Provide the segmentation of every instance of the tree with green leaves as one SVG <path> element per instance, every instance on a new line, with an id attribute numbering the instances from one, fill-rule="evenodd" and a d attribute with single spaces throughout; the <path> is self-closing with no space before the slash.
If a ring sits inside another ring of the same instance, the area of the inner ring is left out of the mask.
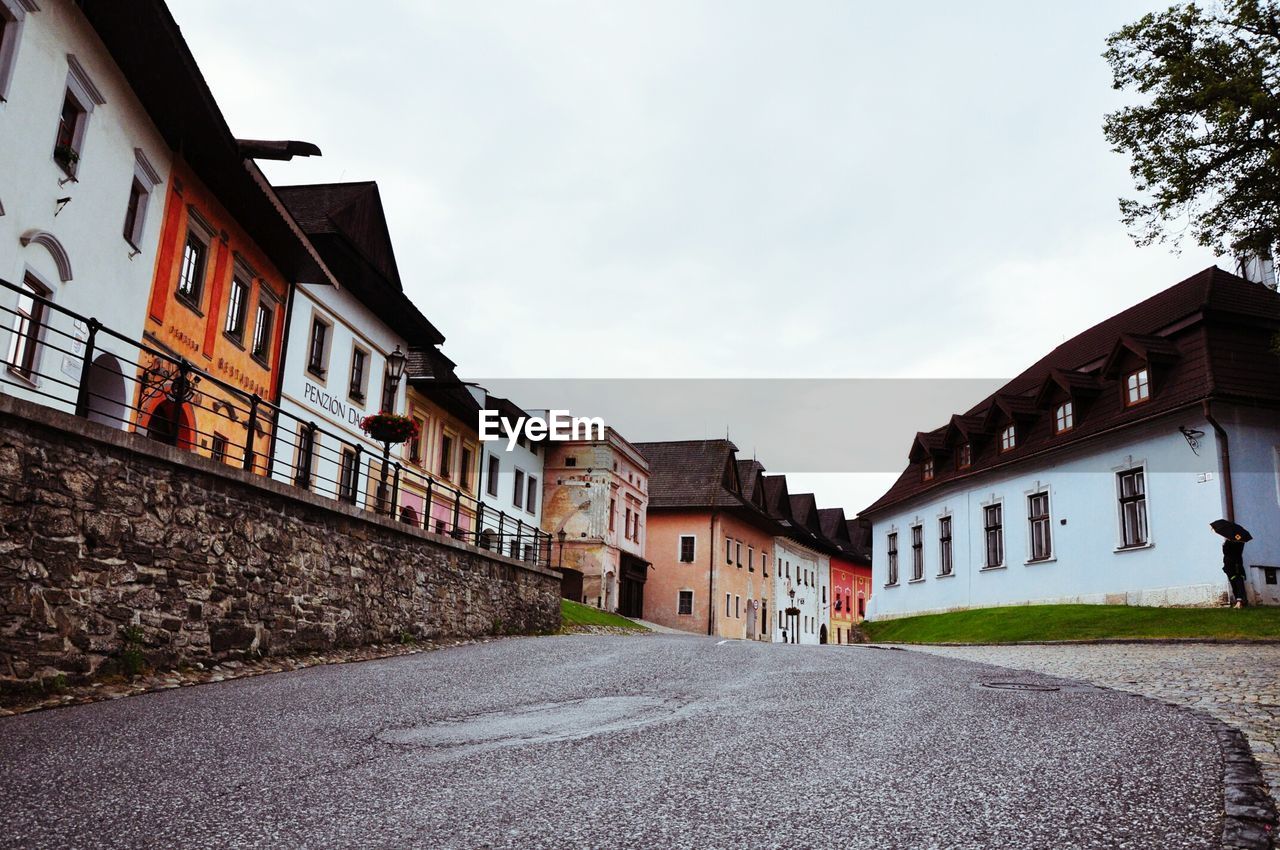
<path id="1" fill-rule="evenodd" d="M 1106 115 L 1103 131 L 1115 151 L 1128 155 L 1139 198 L 1120 199 L 1121 218 L 1138 244 L 1168 243 L 1177 246 L 1186 235 L 1219 254 L 1268 256 L 1280 241 L 1280 0 L 1225 0 L 1208 10 L 1192 3 L 1149 14 L 1109 36 L 1105 56 L 1112 69 L 1115 88 L 1140 94 L 1140 102 Z"/>

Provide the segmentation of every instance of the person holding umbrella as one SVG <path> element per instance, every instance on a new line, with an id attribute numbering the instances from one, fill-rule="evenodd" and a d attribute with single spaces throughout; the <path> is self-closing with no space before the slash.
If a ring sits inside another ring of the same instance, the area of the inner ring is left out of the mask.
<path id="1" fill-rule="evenodd" d="M 1243 555 L 1245 544 L 1252 539 L 1252 535 L 1243 527 L 1231 520 L 1220 519 L 1209 524 L 1212 530 L 1224 538 L 1223 547 L 1223 570 L 1229 581 L 1235 601 L 1234 607 L 1241 608 L 1247 605 L 1247 596 Z"/>

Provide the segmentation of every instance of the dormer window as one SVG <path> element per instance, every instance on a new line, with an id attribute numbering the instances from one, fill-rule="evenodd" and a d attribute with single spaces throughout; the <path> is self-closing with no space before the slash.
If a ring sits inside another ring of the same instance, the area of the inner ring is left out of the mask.
<path id="1" fill-rule="evenodd" d="M 1000 452 L 1006 452 L 1012 450 L 1016 445 L 1016 425 L 1010 424 L 1001 431 L 1000 440 Z"/>
<path id="2" fill-rule="evenodd" d="M 925 460 L 923 467 L 922 475 L 924 481 L 929 481 L 933 479 L 935 470 L 934 466 L 934 462 L 931 458 Z"/>
<path id="3" fill-rule="evenodd" d="M 1128 374 L 1126 382 L 1126 406 L 1132 406 L 1147 401 L 1150 397 L 1150 381 L 1148 368 L 1144 367 Z"/>
<path id="4" fill-rule="evenodd" d="M 1055 417 L 1055 433 L 1060 434 L 1070 430 L 1074 427 L 1074 407 L 1073 402 L 1068 401 L 1061 404 L 1056 408 Z"/>
<path id="5" fill-rule="evenodd" d="M 972 463 L 972 443 L 966 442 L 959 447 L 957 455 L 957 467 L 960 469 L 965 469 L 970 467 Z"/>

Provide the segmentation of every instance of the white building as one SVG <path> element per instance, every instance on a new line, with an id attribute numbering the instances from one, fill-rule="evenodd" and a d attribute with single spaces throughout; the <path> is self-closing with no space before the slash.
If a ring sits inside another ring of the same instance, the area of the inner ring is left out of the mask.
<path id="1" fill-rule="evenodd" d="M 516 557 L 523 544 L 509 536 L 514 524 L 521 523 L 540 529 L 543 509 L 543 501 L 545 445 L 520 436 L 513 446 L 507 439 L 482 442 L 481 496 L 484 506 L 481 528 L 489 530 L 509 555 Z M 482 409 L 494 411 L 510 422 L 533 414 L 545 416 L 546 411 L 526 411 L 508 399 L 491 395 L 482 388 L 475 388 L 474 395 Z"/>
<path id="2" fill-rule="evenodd" d="M 274 449 L 273 476 L 308 486 L 318 493 L 373 508 L 382 469 L 383 445 L 370 439 L 358 426 L 363 417 L 385 410 L 404 414 L 407 381 L 403 376 L 393 388 L 388 381 L 388 357 L 398 349 L 406 358 L 411 347 L 435 346 L 444 339 L 403 294 L 377 186 L 372 182 L 278 187 L 278 195 L 338 279 L 338 287 L 302 282 L 296 286 L 288 312 L 280 406 L 291 418 L 280 423 Z M 321 429 L 308 451 L 307 426 L 313 422 Z"/>
<path id="3" fill-rule="evenodd" d="M 70 0 L 0 0 L 0 279 L 107 326 L 135 341 L 141 338 L 153 273 L 171 161 L 169 146 L 85 13 Z M 78 384 L 88 327 L 11 290 L 0 288 L 0 353 L 7 358 L 0 389 L 40 401 L 74 405 L 76 390 L 58 382 Z M 123 415 L 126 390 L 123 377 L 139 359 L 136 349 L 105 334 L 95 336 L 94 390 L 112 401 L 95 417 L 103 421 Z"/>
<path id="4" fill-rule="evenodd" d="M 771 631 L 771 641 L 783 643 L 817 644 L 827 642 L 830 630 L 830 558 L 825 549 L 833 544 L 823 538 L 814 494 L 789 494 L 784 475 L 762 477 L 764 505 L 770 516 L 786 533 L 774 537 L 772 587 L 770 595 L 777 601 Z"/>
<path id="5" fill-rule="evenodd" d="M 873 579 L 876 583 L 867 614 L 880 618 L 964 608 L 1037 603 L 1084 603 L 1154 605 L 1214 605 L 1226 602 L 1229 587 L 1222 570 L 1221 540 L 1207 526 L 1218 518 L 1234 518 L 1255 536 L 1244 552 L 1251 603 L 1280 604 L 1280 415 L 1280 358 L 1273 341 L 1280 324 L 1280 295 L 1212 267 L 1067 341 L 996 393 L 942 428 L 917 435 L 910 452 L 910 465 L 891 489 L 863 514 L 873 522 Z"/>

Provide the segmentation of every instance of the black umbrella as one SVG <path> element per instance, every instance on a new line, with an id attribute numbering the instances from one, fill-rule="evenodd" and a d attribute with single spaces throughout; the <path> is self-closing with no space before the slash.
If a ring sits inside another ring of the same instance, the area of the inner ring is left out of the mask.
<path id="1" fill-rule="evenodd" d="M 1224 519 L 1219 519 L 1210 523 L 1211 528 L 1218 534 L 1224 538 L 1246 542 L 1252 540 L 1252 536 L 1250 532 L 1242 526 L 1234 522 Z"/>

